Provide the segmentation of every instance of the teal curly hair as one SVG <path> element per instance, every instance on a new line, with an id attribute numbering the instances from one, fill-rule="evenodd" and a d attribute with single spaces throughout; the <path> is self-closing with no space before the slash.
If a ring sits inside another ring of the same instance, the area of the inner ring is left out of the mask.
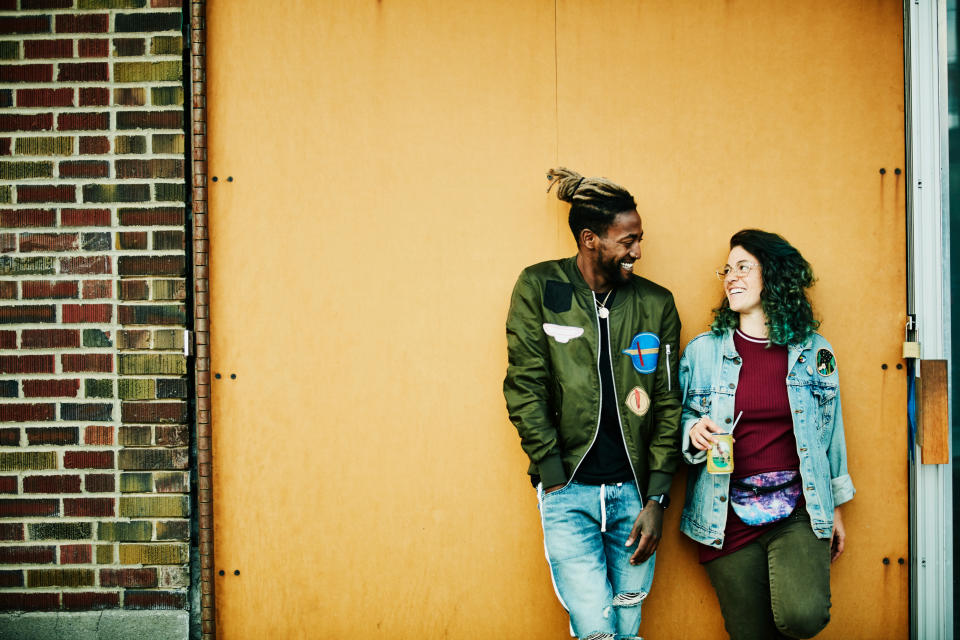
<path id="1" fill-rule="evenodd" d="M 744 229 L 733 235 L 730 241 L 730 249 L 739 246 L 755 256 L 760 265 L 763 287 L 760 297 L 762 309 L 767 318 L 768 336 L 771 343 L 779 345 L 802 343 L 819 327 L 820 322 L 814 319 L 812 307 L 806 295 L 806 289 L 813 285 L 814 278 L 811 266 L 793 246 L 782 237 L 776 234 L 756 229 Z M 713 310 L 714 314 L 711 330 L 718 335 L 739 326 L 739 314 L 730 309 L 728 301 L 725 296 L 719 307 Z"/>

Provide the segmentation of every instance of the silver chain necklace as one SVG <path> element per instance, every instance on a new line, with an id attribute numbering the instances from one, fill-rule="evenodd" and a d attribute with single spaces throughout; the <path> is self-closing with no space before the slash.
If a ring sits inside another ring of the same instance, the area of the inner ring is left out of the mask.
<path id="1" fill-rule="evenodd" d="M 596 297 L 598 295 L 594 292 L 594 297 L 598 310 L 598 314 L 600 318 L 606 319 L 609 317 L 610 311 L 605 305 L 611 294 L 613 290 L 613 287 L 608 292 L 604 298 L 602 302 Z"/>

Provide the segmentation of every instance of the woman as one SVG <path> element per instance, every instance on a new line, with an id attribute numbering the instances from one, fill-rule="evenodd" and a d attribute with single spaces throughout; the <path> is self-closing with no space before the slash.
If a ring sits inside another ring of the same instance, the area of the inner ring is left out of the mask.
<path id="1" fill-rule="evenodd" d="M 711 331 L 696 337 L 687 346 L 680 363 L 679 379 L 683 390 L 683 455 L 691 467 L 680 529 L 700 544 L 700 558 L 717 593 L 728 632 L 733 640 L 783 637 L 810 638 L 830 621 L 829 565 L 844 551 L 846 537 L 839 506 L 853 497 L 855 491 L 847 470 L 836 361 L 830 344 L 819 334 L 805 290 L 814 283 L 810 265 L 786 240 L 775 234 L 748 228 L 731 237 L 728 261 L 717 273 L 724 286 L 725 299 L 715 313 Z M 716 435 L 727 433 L 734 437 L 732 473 L 708 473 L 705 463 L 707 450 L 723 440 Z"/>

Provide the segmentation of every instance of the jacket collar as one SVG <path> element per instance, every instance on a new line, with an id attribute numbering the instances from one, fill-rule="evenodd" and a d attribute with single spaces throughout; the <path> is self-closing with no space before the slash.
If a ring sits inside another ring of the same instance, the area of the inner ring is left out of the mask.
<path id="1" fill-rule="evenodd" d="M 593 293 L 591 289 L 583 277 L 577 265 L 577 255 L 561 260 L 561 265 L 571 284 L 582 293 L 592 297 Z M 626 300 L 628 293 L 633 290 L 632 283 L 627 283 L 616 287 L 617 290 L 613 297 L 611 308 L 618 306 Z"/>
<path id="2" fill-rule="evenodd" d="M 812 339 L 808 338 L 804 343 L 796 343 L 788 345 L 788 371 L 792 370 L 803 351 L 810 349 L 812 345 Z M 730 329 L 723 334 L 722 339 L 722 351 L 725 358 L 733 359 L 739 357 L 735 347 L 733 338 L 735 329 Z"/>

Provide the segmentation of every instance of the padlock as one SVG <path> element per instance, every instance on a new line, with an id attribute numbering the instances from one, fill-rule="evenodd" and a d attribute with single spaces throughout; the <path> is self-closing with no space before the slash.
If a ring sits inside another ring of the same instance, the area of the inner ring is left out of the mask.
<path id="1" fill-rule="evenodd" d="M 921 356 L 921 349 L 920 342 L 914 341 L 904 341 L 902 348 L 902 359 L 919 359 Z"/>

